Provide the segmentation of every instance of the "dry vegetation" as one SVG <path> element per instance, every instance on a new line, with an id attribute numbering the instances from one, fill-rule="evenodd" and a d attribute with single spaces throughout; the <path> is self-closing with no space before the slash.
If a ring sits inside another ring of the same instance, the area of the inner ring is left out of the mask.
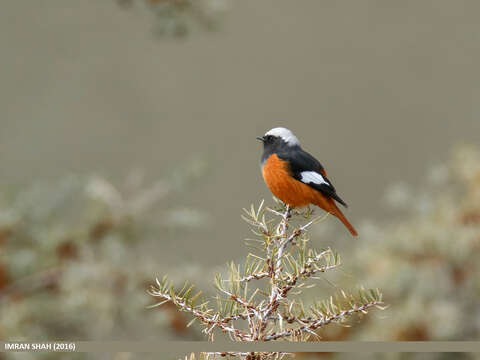
<path id="1" fill-rule="evenodd" d="M 329 248 L 318 250 L 312 247 L 308 234 L 309 227 L 325 219 L 326 215 L 315 217 L 310 209 L 300 212 L 289 208 L 278 202 L 275 209 L 264 207 L 262 202 L 256 210 L 252 205 L 251 210 L 246 210 L 244 218 L 250 225 L 255 238 L 247 240 L 247 244 L 252 250 L 242 264 L 229 263 L 228 276 L 217 275 L 214 282 L 218 295 L 213 299 L 202 296 L 202 291 L 195 291 L 195 287 L 187 282 L 181 289 L 177 289 L 166 277 L 157 280 L 148 293 L 161 300 L 151 307 L 162 306 L 167 303 L 174 303 L 179 310 L 190 314 L 192 321 L 199 321 L 203 328 L 203 332 L 210 341 L 214 340 L 216 332 L 226 333 L 232 341 L 272 341 L 276 340 L 303 341 L 311 339 L 320 340 L 317 331 L 333 323 L 345 323 L 352 314 L 366 314 L 370 308 L 382 308 L 383 302 L 379 290 L 359 288 L 355 295 L 338 289 L 336 294 L 318 299 L 303 294 L 326 272 L 332 271 L 340 265 L 339 255 L 333 250 Z M 234 353 L 229 355 L 242 359 L 270 359 L 282 355 L 277 353 L 251 354 Z M 221 356 L 223 354 L 204 354 L 207 358 Z"/>
<path id="2" fill-rule="evenodd" d="M 361 241 L 354 242 L 351 251 L 344 250 L 350 268 L 356 269 L 350 289 L 359 284 L 381 288 L 390 306 L 388 310 L 365 318 L 352 326 L 326 326 L 333 322 L 345 323 L 349 314 L 380 305 L 379 292 L 362 291 L 354 296 L 340 290 L 330 294 L 312 285 L 329 273 L 335 274 L 340 262 L 337 252 L 329 247 L 317 251 L 312 245 L 322 245 L 321 239 L 310 240 L 312 225 L 322 220 L 309 212 L 288 211 L 279 204 L 270 210 L 263 206 L 246 211 L 245 218 L 256 236 L 247 242 L 251 252 L 243 262 L 232 263 L 215 279 L 216 295 L 200 282 L 206 293 L 198 295 L 188 284 L 182 291 L 180 276 L 173 271 L 173 283 L 165 278 L 153 287 L 151 293 L 168 302 L 150 311 L 145 308 L 153 299 L 144 293 L 151 275 L 160 269 L 155 257 L 136 259 L 139 244 L 157 236 L 176 221 L 183 227 L 201 223 L 201 213 L 162 208 L 162 202 L 194 178 L 202 175 L 201 166 L 186 167 L 182 175 L 147 186 L 135 176 L 121 186 L 115 186 L 102 177 L 70 177 L 54 183 L 38 183 L 19 191 L 4 191 L 0 197 L 0 336 L 17 339 L 50 338 L 100 339 L 133 333 L 139 336 L 170 333 L 193 339 L 213 338 L 222 332 L 239 341 L 307 340 L 462 340 L 477 339 L 480 333 L 479 319 L 480 269 L 478 258 L 480 247 L 480 154 L 476 148 L 465 147 L 456 151 L 448 164 L 433 169 L 423 189 L 415 193 L 401 186 L 394 186 L 387 195 L 390 201 L 403 211 L 402 219 L 387 225 L 371 224 L 361 227 Z M 289 354 L 216 354 L 201 354 L 213 358 L 222 356 L 288 358 Z M 196 282 L 208 272 L 197 269 L 182 277 Z M 196 325 L 186 328 L 191 319 L 196 319 Z"/>

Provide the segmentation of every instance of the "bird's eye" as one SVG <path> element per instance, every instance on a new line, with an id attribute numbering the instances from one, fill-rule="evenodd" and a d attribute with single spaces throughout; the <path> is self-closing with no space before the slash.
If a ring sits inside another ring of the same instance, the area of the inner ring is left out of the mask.
<path id="1" fill-rule="evenodd" d="M 267 142 L 272 142 L 273 140 L 273 136 L 269 135 L 268 136 L 267 135 L 265 139 L 266 141 Z"/>

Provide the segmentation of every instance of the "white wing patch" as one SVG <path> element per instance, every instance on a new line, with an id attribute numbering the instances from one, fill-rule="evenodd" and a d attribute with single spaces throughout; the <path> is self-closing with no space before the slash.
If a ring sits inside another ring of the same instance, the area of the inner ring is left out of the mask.
<path id="1" fill-rule="evenodd" d="M 322 175 L 314 171 L 305 171 L 300 173 L 301 177 L 301 181 L 305 183 L 323 184 L 330 185 L 324 178 Z"/>

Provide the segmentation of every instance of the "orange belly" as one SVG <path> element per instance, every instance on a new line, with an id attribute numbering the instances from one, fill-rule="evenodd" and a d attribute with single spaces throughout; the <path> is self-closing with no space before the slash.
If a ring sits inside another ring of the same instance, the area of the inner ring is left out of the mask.
<path id="1" fill-rule="evenodd" d="M 267 185 L 273 194 L 280 200 L 294 208 L 305 206 L 309 204 L 313 204 L 334 215 L 347 227 L 353 236 L 357 236 L 357 232 L 340 210 L 331 197 L 324 196 L 321 192 L 314 189 L 300 181 L 293 178 L 290 174 L 288 168 L 288 163 L 282 160 L 274 153 L 266 160 L 262 169 L 262 174 Z"/>
<path id="2" fill-rule="evenodd" d="M 330 207 L 327 199 L 319 194 L 319 192 L 305 184 L 295 179 L 290 175 L 287 162 L 283 161 L 276 154 L 272 154 L 265 162 L 262 171 L 263 176 L 267 185 L 273 194 L 279 199 L 292 207 L 300 207 L 305 206 L 311 203 L 319 206 L 328 211 Z"/>

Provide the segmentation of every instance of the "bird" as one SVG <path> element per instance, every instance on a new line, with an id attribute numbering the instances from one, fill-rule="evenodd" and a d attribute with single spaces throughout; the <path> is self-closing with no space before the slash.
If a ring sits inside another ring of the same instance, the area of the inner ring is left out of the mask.
<path id="1" fill-rule="evenodd" d="M 319 161 L 307 152 L 303 150 L 298 139 L 290 130 L 283 127 L 276 127 L 266 132 L 264 136 L 257 137 L 263 144 L 264 149 L 261 159 L 262 175 L 267 186 L 274 196 L 292 208 L 304 207 L 311 204 L 315 205 L 338 218 L 354 237 L 359 234 L 337 206 L 336 201 L 346 208 L 347 204 L 341 199 L 332 183 L 327 177 L 327 173 Z"/>

